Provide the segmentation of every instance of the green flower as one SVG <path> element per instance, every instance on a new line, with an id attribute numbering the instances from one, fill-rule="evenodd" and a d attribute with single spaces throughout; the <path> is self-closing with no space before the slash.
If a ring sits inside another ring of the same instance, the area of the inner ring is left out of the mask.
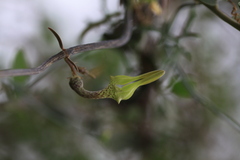
<path id="1" fill-rule="evenodd" d="M 122 75 L 115 76 L 111 76 L 110 82 L 108 86 L 106 88 L 99 91 L 89 91 L 85 89 L 84 88 L 82 78 L 76 75 L 70 78 L 70 82 L 69 83 L 71 88 L 77 93 L 81 96 L 85 98 L 96 99 L 112 98 L 113 99 L 119 103 L 122 101 L 120 100 L 126 100 L 130 98 L 138 87 L 145 85 L 157 80 L 165 74 L 165 71 L 161 70 L 155 70 L 157 71 L 153 71 L 134 77 Z"/>
<path id="2" fill-rule="evenodd" d="M 109 77 L 111 78 L 109 85 L 106 88 L 102 90 L 102 94 L 101 95 L 106 98 L 111 98 L 115 100 L 119 103 L 122 101 L 120 100 L 126 100 L 130 98 L 138 87 L 148 84 L 157 80 L 165 74 L 165 71 L 161 70 L 155 70 L 157 71 L 153 71 L 134 77 L 122 75 L 114 76 Z"/>

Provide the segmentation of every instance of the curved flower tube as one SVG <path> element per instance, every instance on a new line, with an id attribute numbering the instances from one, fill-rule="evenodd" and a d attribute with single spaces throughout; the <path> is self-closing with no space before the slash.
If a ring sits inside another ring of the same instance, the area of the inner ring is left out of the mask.
<path id="1" fill-rule="evenodd" d="M 76 93 L 85 98 L 95 99 L 99 99 L 110 98 L 115 100 L 119 104 L 122 100 L 126 100 L 130 98 L 138 87 L 148 84 L 155 81 L 161 77 L 165 74 L 165 71 L 161 70 L 155 70 L 135 77 L 127 76 L 123 75 L 113 76 L 110 77 L 110 81 L 109 85 L 105 88 L 101 90 L 97 91 L 89 91 L 85 89 L 84 90 L 83 81 L 81 77 L 77 75 L 73 75 L 70 79 L 69 84 L 70 86 Z"/>

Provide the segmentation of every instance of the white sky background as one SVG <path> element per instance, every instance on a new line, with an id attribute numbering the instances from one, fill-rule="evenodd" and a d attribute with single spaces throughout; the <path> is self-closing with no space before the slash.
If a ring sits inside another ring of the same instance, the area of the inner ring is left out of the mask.
<path id="1" fill-rule="evenodd" d="M 87 24 L 87 22 L 94 22 L 104 17 L 104 12 L 111 13 L 117 11 L 119 11 L 123 8 L 119 7 L 118 0 L 106 0 L 107 4 L 107 10 L 102 11 L 102 0 L 90 0 L 86 1 L 74 0 L 68 0 L 1 0 L 0 2 L 0 59 L 1 67 L 7 68 L 11 66 L 11 61 L 17 50 L 25 47 L 29 47 L 28 42 L 35 38 L 42 35 L 38 35 L 42 29 L 44 30 L 41 25 L 42 18 L 46 17 L 55 25 L 48 27 L 53 27 L 60 35 L 63 40 L 66 47 L 68 47 L 76 45 L 76 39 Z M 93 35 L 88 37 L 84 42 L 93 42 L 98 41 L 98 34 Z M 104 32 L 101 29 L 100 32 Z M 100 34 L 98 30 L 99 36 Z"/>

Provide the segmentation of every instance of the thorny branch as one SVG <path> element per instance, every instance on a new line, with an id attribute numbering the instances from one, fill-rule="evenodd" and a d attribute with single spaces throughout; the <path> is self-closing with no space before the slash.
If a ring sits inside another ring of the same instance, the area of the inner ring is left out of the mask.
<path id="1" fill-rule="evenodd" d="M 125 18 L 126 26 L 123 34 L 120 38 L 113 40 L 104 41 L 100 42 L 86 44 L 74 46 L 64 50 L 64 52 L 62 51 L 51 57 L 44 62 L 39 66 L 35 68 L 23 69 L 12 69 L 0 70 L 0 77 L 18 76 L 39 74 L 44 71 L 54 63 L 68 56 L 74 55 L 82 52 L 94 50 L 98 49 L 102 49 L 119 47 L 127 43 L 131 36 L 132 32 L 132 25 L 133 27 L 132 20 L 131 6 L 126 9 Z"/>

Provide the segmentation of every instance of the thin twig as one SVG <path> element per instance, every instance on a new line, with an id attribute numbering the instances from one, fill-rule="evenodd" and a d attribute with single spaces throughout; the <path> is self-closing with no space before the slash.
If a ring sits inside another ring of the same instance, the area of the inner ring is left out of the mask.
<path id="1" fill-rule="evenodd" d="M 39 74 L 44 71 L 54 63 L 68 56 L 74 55 L 82 52 L 95 50 L 98 49 L 114 48 L 119 47 L 127 43 L 129 40 L 131 36 L 132 32 L 132 25 L 133 27 L 132 20 L 131 6 L 126 9 L 125 17 L 126 25 L 123 35 L 119 38 L 118 39 L 105 41 L 87 44 L 79 45 L 66 49 L 49 58 L 49 59 L 44 62 L 39 66 L 35 68 L 23 69 L 12 69 L 0 70 L 0 77 L 18 76 Z"/>
<path id="2" fill-rule="evenodd" d="M 239 31 L 240 31 L 240 24 L 235 20 L 231 18 L 222 12 L 219 8 L 216 1 L 216 4 L 213 6 L 208 4 L 203 2 L 203 1 L 200 2 L 204 5 L 209 9 L 220 18 L 227 23 Z"/>

